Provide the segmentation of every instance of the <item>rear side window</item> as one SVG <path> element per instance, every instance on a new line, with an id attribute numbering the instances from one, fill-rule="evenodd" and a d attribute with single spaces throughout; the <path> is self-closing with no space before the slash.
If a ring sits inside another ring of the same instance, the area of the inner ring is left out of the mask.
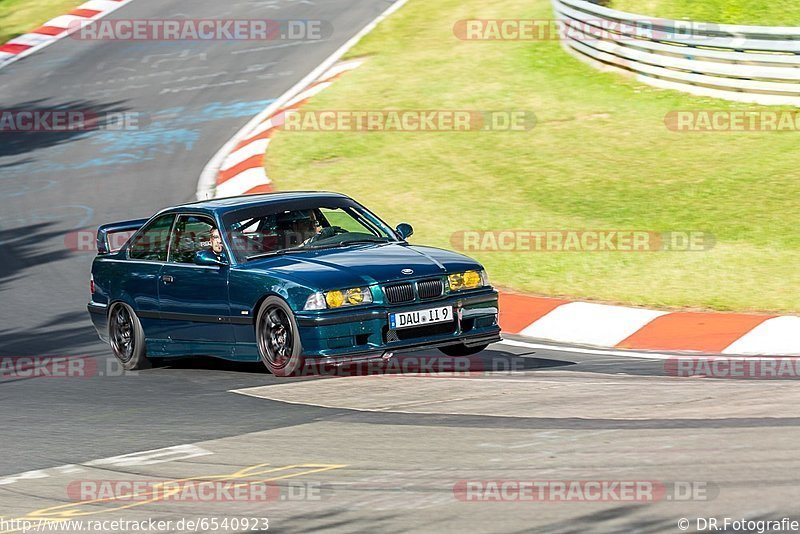
<path id="1" fill-rule="evenodd" d="M 170 231 L 175 217 L 175 214 L 168 214 L 157 218 L 147 225 L 137 236 L 129 249 L 128 256 L 130 259 L 134 259 L 156 261 L 167 261 L 167 256 Z"/>

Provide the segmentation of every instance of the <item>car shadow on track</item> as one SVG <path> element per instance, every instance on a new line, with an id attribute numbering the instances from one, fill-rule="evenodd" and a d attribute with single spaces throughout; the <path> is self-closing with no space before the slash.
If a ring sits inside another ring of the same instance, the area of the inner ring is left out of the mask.
<path id="1" fill-rule="evenodd" d="M 87 100 L 74 100 L 52 103 L 44 99 L 39 99 L 14 104 L 5 110 L 7 114 L 5 120 L 12 123 L 6 125 L 5 129 L 0 129 L 0 157 L 13 156 L 32 152 L 44 148 L 59 145 L 79 138 L 91 132 L 109 128 L 116 129 L 120 127 L 116 122 L 129 108 L 123 106 L 121 101 L 103 103 Z M 70 122 L 58 123 L 54 112 L 72 112 Z"/>
<path id="2" fill-rule="evenodd" d="M 37 356 L 45 355 L 75 358 L 99 355 L 104 353 L 104 345 L 98 341 L 97 335 L 85 316 L 85 312 L 79 311 L 61 314 L 41 324 L 24 329 L 0 329 L 0 357 Z"/>
<path id="3" fill-rule="evenodd" d="M 191 356 L 165 359 L 155 359 L 151 361 L 153 369 L 170 370 L 198 370 L 221 371 L 260 374 L 270 375 L 265 366 L 259 362 L 244 362 L 225 360 L 219 358 L 204 356 Z"/>
<path id="4" fill-rule="evenodd" d="M 9 228 L 0 230 L 0 251 L 4 260 L 0 264 L 0 290 L 10 283 L 18 281 L 24 274 L 25 270 L 32 266 L 39 266 L 43 264 L 56 262 L 65 259 L 69 256 L 70 251 L 64 248 L 59 250 L 50 250 L 43 247 L 42 243 L 48 240 L 63 237 L 63 232 L 55 228 L 55 222 L 45 222 L 32 226 Z"/>
<path id="5" fill-rule="evenodd" d="M 380 375 L 402 375 L 463 378 L 483 376 L 513 375 L 524 372 L 574 366 L 576 362 L 546 358 L 522 357 L 518 355 L 497 350 L 487 350 L 475 355 L 459 357 L 447 356 L 437 352 L 425 351 L 407 352 L 396 354 L 391 359 L 333 365 L 307 360 L 302 369 L 289 379 L 304 378 L 308 379 Z M 153 361 L 153 367 L 157 369 L 187 370 L 191 369 L 263 374 L 269 374 L 261 362 L 237 362 L 208 357 L 187 357 L 183 358 Z"/>

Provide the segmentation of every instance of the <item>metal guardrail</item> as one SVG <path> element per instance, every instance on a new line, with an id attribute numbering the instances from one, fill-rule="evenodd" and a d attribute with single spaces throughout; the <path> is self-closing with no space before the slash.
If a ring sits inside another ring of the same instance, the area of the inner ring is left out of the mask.
<path id="1" fill-rule="evenodd" d="M 800 106 L 800 27 L 745 26 L 659 19 L 614 10 L 583 0 L 551 0 L 561 27 L 561 39 L 564 47 L 580 59 L 602 69 L 621 71 L 636 76 L 638 80 L 653 86 L 687 92 L 698 95 L 759 104 Z"/>

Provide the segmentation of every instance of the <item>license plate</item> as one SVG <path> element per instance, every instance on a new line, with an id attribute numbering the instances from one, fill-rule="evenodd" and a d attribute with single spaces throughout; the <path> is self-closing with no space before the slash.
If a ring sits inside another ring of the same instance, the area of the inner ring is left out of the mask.
<path id="1" fill-rule="evenodd" d="M 389 314 L 389 318 L 390 328 L 394 330 L 405 328 L 423 326 L 429 324 L 453 321 L 453 308 L 449 306 L 440 307 L 406 312 L 393 313 Z"/>

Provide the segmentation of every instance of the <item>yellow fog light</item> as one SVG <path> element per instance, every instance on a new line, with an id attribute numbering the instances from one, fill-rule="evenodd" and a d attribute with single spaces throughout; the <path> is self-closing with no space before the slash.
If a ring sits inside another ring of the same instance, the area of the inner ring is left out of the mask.
<path id="1" fill-rule="evenodd" d="M 482 285 L 482 277 L 478 271 L 471 270 L 461 273 L 456 273 L 448 275 L 448 280 L 450 291 L 456 291 L 478 288 Z"/>
<path id="2" fill-rule="evenodd" d="M 336 308 L 344 306 L 352 306 L 371 303 L 373 302 L 371 292 L 369 288 L 360 288 L 358 287 L 341 290 L 336 290 L 325 293 L 325 301 L 328 308 Z"/>
<path id="3" fill-rule="evenodd" d="M 333 291 L 326 293 L 325 298 L 327 303 L 330 308 L 336 308 L 340 307 L 344 304 L 345 300 L 343 293 L 340 291 Z"/>
<path id="4" fill-rule="evenodd" d="M 464 283 L 465 287 L 470 288 L 475 288 L 481 286 L 481 278 L 480 274 L 476 271 L 468 271 L 464 273 Z"/>

